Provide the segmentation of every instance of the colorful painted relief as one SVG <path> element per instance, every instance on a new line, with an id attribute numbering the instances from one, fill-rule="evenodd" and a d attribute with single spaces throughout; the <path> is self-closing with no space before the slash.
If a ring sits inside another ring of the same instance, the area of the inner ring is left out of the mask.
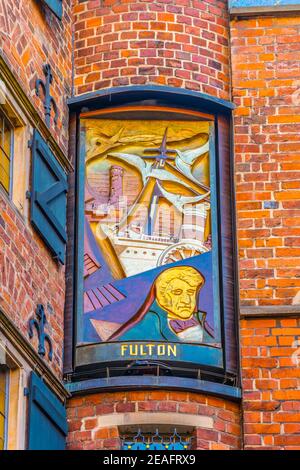
<path id="1" fill-rule="evenodd" d="M 146 119 L 92 118 L 82 120 L 82 130 L 85 137 L 84 276 L 83 343 L 123 342 L 120 355 L 125 355 L 140 342 L 157 349 L 157 344 L 193 344 L 218 346 L 220 340 L 216 333 L 219 329 L 214 300 L 211 213 L 211 156 L 210 122 L 196 118 L 160 120 L 149 118 L 149 112 Z"/>

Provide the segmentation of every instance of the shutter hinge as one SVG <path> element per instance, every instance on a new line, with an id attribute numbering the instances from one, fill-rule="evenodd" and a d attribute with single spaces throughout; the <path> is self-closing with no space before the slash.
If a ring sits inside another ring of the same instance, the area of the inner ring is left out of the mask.
<path id="1" fill-rule="evenodd" d="M 27 190 L 26 193 L 26 199 L 30 200 L 32 195 L 31 191 Z"/>
<path id="2" fill-rule="evenodd" d="M 64 264 L 61 260 L 62 252 L 60 251 L 59 250 L 58 254 L 52 256 L 52 259 L 62 265 Z"/>
<path id="3" fill-rule="evenodd" d="M 30 395 L 30 393 L 29 388 L 25 387 L 24 390 L 24 395 L 25 397 Z"/>
<path id="4" fill-rule="evenodd" d="M 71 383 L 72 381 L 72 373 L 68 373 L 64 376 L 64 380 L 68 383 Z"/>
<path id="5" fill-rule="evenodd" d="M 33 144 L 33 139 L 29 139 L 31 140 L 28 140 L 28 147 L 31 148 Z"/>

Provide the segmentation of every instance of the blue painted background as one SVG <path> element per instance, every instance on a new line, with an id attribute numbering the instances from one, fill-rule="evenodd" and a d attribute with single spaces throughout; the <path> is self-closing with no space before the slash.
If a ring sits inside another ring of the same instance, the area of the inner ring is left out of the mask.
<path id="1" fill-rule="evenodd" d="M 229 7 L 232 8 L 258 7 L 269 6 L 275 6 L 296 5 L 300 5 L 300 0 L 229 0 Z"/>
<path id="2" fill-rule="evenodd" d="M 166 265 L 128 278 L 112 282 L 114 286 L 125 295 L 125 299 L 99 310 L 84 314 L 84 342 L 99 342 L 99 338 L 91 323 L 91 319 L 119 322 L 120 326 L 131 318 L 142 305 L 150 290 L 151 286 L 159 273 L 166 269 Z M 209 252 L 180 262 L 169 264 L 168 268 L 175 266 L 192 266 L 199 270 L 205 279 L 205 283 L 199 293 L 198 306 L 200 310 L 207 313 L 207 320 L 211 328 L 216 327 L 214 319 L 213 302 L 212 269 L 212 253 Z M 98 277 L 101 276 L 101 269 L 93 275 L 91 275 L 88 284 L 88 288 L 99 286 L 99 281 Z"/>

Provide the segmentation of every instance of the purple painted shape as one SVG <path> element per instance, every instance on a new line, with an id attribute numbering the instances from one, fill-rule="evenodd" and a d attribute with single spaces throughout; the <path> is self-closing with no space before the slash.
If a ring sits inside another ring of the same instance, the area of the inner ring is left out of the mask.
<path id="1" fill-rule="evenodd" d="M 117 300 L 111 293 L 107 288 L 107 286 L 106 285 L 99 289 L 104 296 L 108 301 L 110 304 L 116 302 Z"/>
<path id="2" fill-rule="evenodd" d="M 96 296 L 93 290 L 91 290 L 87 292 L 87 294 L 93 305 L 95 309 L 102 308 L 103 308 L 103 304 L 98 297 L 99 296 Z"/>
<path id="3" fill-rule="evenodd" d="M 94 307 L 87 294 L 88 293 L 84 293 L 84 309 L 85 313 L 87 311 L 91 311 L 95 308 Z"/>
<path id="4" fill-rule="evenodd" d="M 110 305 L 111 303 L 105 296 L 103 291 L 104 291 L 103 287 L 94 289 L 93 292 L 99 300 L 101 303 L 103 307 Z"/>
<path id="5" fill-rule="evenodd" d="M 97 288 L 88 290 L 84 294 L 84 303 L 85 313 L 93 310 L 98 310 L 108 306 L 109 305 L 120 301 L 126 298 L 125 296 L 110 284 Z"/>
<path id="6" fill-rule="evenodd" d="M 120 326 L 132 318 L 135 314 L 143 305 L 157 276 L 164 270 L 176 266 L 193 266 L 201 272 L 205 279 L 205 283 L 199 293 L 198 304 L 199 310 L 207 313 L 206 321 L 212 328 L 214 323 L 212 272 L 212 253 L 208 252 L 191 258 L 154 269 L 131 277 L 118 280 L 113 283 L 113 287 L 119 291 L 126 298 L 105 307 L 85 314 L 84 340 L 89 342 L 90 320 L 93 319 L 116 322 L 120 324 Z M 101 284 L 97 286 L 101 288 Z"/>

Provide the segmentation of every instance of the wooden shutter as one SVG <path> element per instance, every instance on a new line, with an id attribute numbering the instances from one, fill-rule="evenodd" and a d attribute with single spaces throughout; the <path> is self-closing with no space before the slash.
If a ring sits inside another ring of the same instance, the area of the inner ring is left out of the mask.
<path id="1" fill-rule="evenodd" d="M 31 202 L 31 221 L 55 257 L 63 264 L 65 260 L 65 247 L 67 238 L 66 233 L 66 208 L 67 176 L 53 154 L 48 146 L 39 133 L 35 129 L 32 144 L 32 179 Z"/>
<path id="2" fill-rule="evenodd" d="M 62 19 L 62 0 L 43 0 L 44 2 L 56 16 L 60 19 Z"/>
<path id="3" fill-rule="evenodd" d="M 67 426 L 66 409 L 62 404 L 38 376 L 33 371 L 31 375 L 29 393 L 29 416 L 28 439 L 28 450 L 64 450 L 67 432 Z"/>

